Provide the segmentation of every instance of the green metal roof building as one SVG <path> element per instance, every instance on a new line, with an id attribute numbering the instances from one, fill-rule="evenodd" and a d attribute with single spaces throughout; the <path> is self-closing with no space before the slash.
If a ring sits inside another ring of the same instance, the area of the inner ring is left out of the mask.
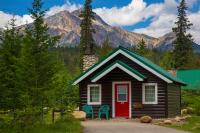
<path id="1" fill-rule="evenodd" d="M 173 117 L 180 115 L 181 111 L 181 86 L 187 85 L 182 80 L 172 75 L 162 68 L 144 57 L 126 48 L 120 46 L 114 50 L 103 59 L 97 62 L 93 62 L 94 55 L 84 55 L 83 62 L 83 66 L 87 65 L 91 63 L 87 70 L 74 80 L 73 85 L 79 85 L 80 102 L 79 106 L 81 111 L 86 106 L 90 105 L 93 109 L 94 117 L 98 117 L 98 111 L 101 107 L 105 105 L 109 106 L 109 115 L 114 118 L 118 117 L 131 118 L 135 118 L 143 116 L 148 115 L 154 118 Z"/>
<path id="2" fill-rule="evenodd" d="M 187 86 L 182 86 L 182 89 L 192 90 L 196 90 L 199 89 L 200 91 L 200 69 L 194 69 L 190 70 L 178 70 L 177 73 L 177 77 L 186 83 L 187 83 Z"/>

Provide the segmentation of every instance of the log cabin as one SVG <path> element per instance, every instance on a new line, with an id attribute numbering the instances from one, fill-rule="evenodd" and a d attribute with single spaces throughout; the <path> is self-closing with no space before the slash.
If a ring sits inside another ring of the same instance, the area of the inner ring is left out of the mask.
<path id="1" fill-rule="evenodd" d="M 162 68 L 144 57 L 123 47 L 119 46 L 104 58 L 101 60 L 99 62 L 95 55 L 83 55 L 83 68 L 84 72 L 78 77 L 74 80 L 73 85 L 79 85 L 80 97 L 80 111 L 84 105 L 91 105 L 94 111 L 94 115 L 97 116 L 98 114 L 98 110 L 101 105 L 110 105 L 110 116 L 113 118 L 121 117 L 128 118 L 135 118 L 143 116 L 148 115 L 154 118 L 161 118 L 174 117 L 180 115 L 181 97 L 181 87 L 186 85 L 183 81 L 172 75 Z"/>

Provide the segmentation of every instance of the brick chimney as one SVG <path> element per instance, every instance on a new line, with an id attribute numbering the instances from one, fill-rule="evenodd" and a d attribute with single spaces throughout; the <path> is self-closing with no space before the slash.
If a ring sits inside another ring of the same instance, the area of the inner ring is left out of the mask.
<path id="1" fill-rule="evenodd" d="M 98 57 L 94 54 L 86 54 L 84 55 L 83 56 L 83 72 L 85 72 L 87 70 L 96 63 L 98 62 Z"/>

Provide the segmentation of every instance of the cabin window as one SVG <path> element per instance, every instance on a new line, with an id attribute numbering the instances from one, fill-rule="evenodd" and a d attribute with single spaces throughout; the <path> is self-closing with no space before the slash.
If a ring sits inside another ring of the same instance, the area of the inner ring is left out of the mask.
<path id="1" fill-rule="evenodd" d="M 127 102 L 127 94 L 128 96 L 127 89 L 128 89 L 127 86 L 118 86 L 117 89 L 117 101 L 120 102 Z"/>
<path id="2" fill-rule="evenodd" d="M 142 85 L 143 89 L 143 100 L 142 98 L 143 104 L 157 104 L 158 103 L 157 98 L 157 83 L 143 83 L 143 87 Z"/>
<path id="3" fill-rule="evenodd" d="M 87 95 L 87 104 L 90 105 L 97 105 L 101 104 L 101 85 L 99 84 L 90 84 L 89 86 L 88 84 Z"/>

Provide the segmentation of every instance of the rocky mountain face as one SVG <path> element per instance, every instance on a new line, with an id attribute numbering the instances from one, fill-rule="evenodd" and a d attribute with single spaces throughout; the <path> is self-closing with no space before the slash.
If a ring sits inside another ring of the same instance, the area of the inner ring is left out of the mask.
<path id="1" fill-rule="evenodd" d="M 137 45 L 139 41 L 141 41 L 142 38 L 148 45 L 148 47 L 154 47 L 158 44 L 159 40 L 156 38 L 151 37 L 144 35 L 135 33 L 122 29 L 118 27 L 113 27 L 107 24 L 97 15 L 95 16 L 96 20 L 93 22 L 93 26 L 95 29 L 96 33 L 94 34 L 94 38 L 97 44 L 101 45 L 104 40 L 108 37 L 113 47 L 118 47 L 116 46 L 122 45 L 126 47 L 129 47 Z M 80 12 L 80 10 L 77 10 L 73 12 L 63 11 L 58 13 L 45 19 L 48 24 L 49 28 L 49 33 L 53 35 L 60 35 L 61 39 L 59 45 L 63 46 L 68 45 L 72 46 L 75 45 L 79 44 L 80 38 L 80 27 L 81 19 L 79 18 Z"/>
<path id="2" fill-rule="evenodd" d="M 175 39 L 176 38 L 174 33 L 172 32 L 170 33 L 168 33 L 163 36 L 157 39 L 159 40 L 157 45 L 156 48 L 162 51 L 164 51 L 169 50 L 173 48 L 173 43 Z M 200 45 L 199 45 L 195 43 L 193 43 L 193 46 L 194 52 L 200 52 Z"/>
<path id="3" fill-rule="evenodd" d="M 118 27 L 113 27 L 104 22 L 98 15 L 95 15 L 96 20 L 93 22 L 93 26 L 95 29 L 96 33 L 94 34 L 94 38 L 97 44 L 97 45 L 101 45 L 104 40 L 108 37 L 113 47 L 117 47 L 117 46 L 121 45 L 125 47 L 129 47 L 136 46 L 141 40 L 142 39 L 145 41 L 149 48 L 156 48 L 163 51 L 171 49 L 173 45 L 172 46 L 174 39 L 175 41 L 175 34 L 171 32 L 159 38 L 156 38 L 152 37 L 142 34 L 140 34 L 128 31 Z M 61 37 L 60 41 L 58 45 L 63 46 L 74 46 L 79 44 L 80 38 L 80 26 L 81 20 L 79 16 L 81 11 L 82 10 L 75 10 L 77 11 L 70 12 L 66 11 L 62 11 L 56 14 L 45 19 L 48 24 L 49 28 L 49 33 L 53 35 L 60 35 Z M 194 43 L 193 46 L 196 51 L 200 51 L 200 45 L 198 45 Z"/>
<path id="4" fill-rule="evenodd" d="M 146 43 L 149 48 L 156 48 L 163 51 L 171 49 L 173 45 L 173 41 L 175 40 L 175 34 L 171 32 L 159 38 L 150 37 L 150 36 L 142 34 L 140 34 L 128 31 L 118 27 L 114 27 L 109 25 L 102 20 L 99 15 L 95 15 L 95 21 L 93 21 L 93 26 L 96 32 L 94 35 L 94 38 L 97 44 L 97 45 L 101 45 L 104 40 L 108 37 L 113 47 L 117 47 L 117 46 L 121 45 L 125 47 L 130 47 L 135 46 L 143 39 Z M 80 40 L 80 26 L 81 20 L 79 16 L 81 11 L 82 10 L 76 10 L 72 12 L 64 11 L 62 11 L 56 14 L 45 19 L 45 20 L 49 27 L 49 33 L 54 36 L 60 35 L 59 36 L 61 37 L 60 42 L 57 44 L 64 47 L 67 46 L 73 47 L 79 44 Z M 194 43 L 193 46 L 196 51 L 200 52 L 200 45 L 198 45 Z M 22 27 L 22 29 L 26 26 L 20 26 L 20 30 Z M 27 25 L 31 27 L 32 24 Z"/>

